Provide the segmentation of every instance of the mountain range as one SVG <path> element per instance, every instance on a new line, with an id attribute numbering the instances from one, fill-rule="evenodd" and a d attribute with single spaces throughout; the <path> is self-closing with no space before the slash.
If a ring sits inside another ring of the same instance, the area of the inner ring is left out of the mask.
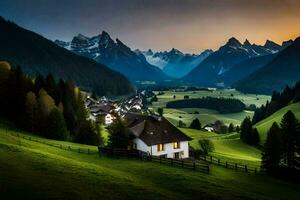
<path id="1" fill-rule="evenodd" d="M 265 65 L 259 69 L 243 79 L 242 79 L 233 85 L 235 87 L 239 90 L 243 92 L 252 93 L 264 93 L 269 94 L 275 90 L 280 91 L 287 85 L 293 85 L 300 80 L 300 36 L 295 41 L 280 52 L 269 62 Z"/>
<path id="2" fill-rule="evenodd" d="M 203 53 L 197 54 L 193 54 L 183 53 L 180 51 L 174 48 L 173 48 L 169 51 L 153 52 L 150 48 L 148 51 L 144 51 L 136 50 L 136 53 L 141 54 L 143 54 L 148 62 L 153 65 L 158 66 L 165 73 L 169 76 L 176 78 L 180 78 L 186 75 L 193 69 L 197 66 L 210 55 L 213 51 L 209 49 L 202 52 Z"/>
<path id="3" fill-rule="evenodd" d="M 53 42 L 31 31 L 24 29 L 13 23 L 6 20 L 0 16 L 0 60 L 8 61 L 13 67 L 20 66 L 23 71 L 30 76 L 34 76 L 38 74 L 46 75 L 50 73 L 57 79 L 61 78 L 67 80 L 72 80 L 80 87 L 87 90 L 94 91 L 100 95 L 121 95 L 128 94 L 133 92 L 133 87 L 126 77 L 117 72 L 110 69 L 104 65 L 96 62 L 94 60 L 79 56 L 65 49 L 58 46 Z"/>
<path id="4" fill-rule="evenodd" d="M 0 59 L 10 62 L 13 67 L 20 66 L 24 72 L 31 76 L 38 74 L 46 75 L 51 72 L 55 78 L 71 79 L 79 86 L 87 90 L 94 91 L 101 95 L 121 95 L 133 92 L 133 88 L 127 78 L 138 85 L 139 81 L 154 81 L 160 83 L 166 80 L 175 80 L 168 83 L 179 84 L 185 83 L 195 85 L 211 87 L 233 87 L 244 92 L 269 94 L 274 90 L 280 90 L 287 84 L 293 85 L 300 77 L 300 39 L 286 41 L 280 45 L 268 40 L 262 45 L 251 44 L 247 39 L 243 44 L 233 37 L 216 51 L 206 50 L 198 54 L 190 54 L 184 53 L 174 48 L 169 51 L 156 52 L 151 49 L 147 51 L 133 50 L 118 39 L 113 40 L 108 33 L 104 31 L 97 36 L 89 37 L 79 34 L 69 42 L 57 40 L 53 42 L 35 33 L 20 27 L 0 17 Z"/>
<path id="5" fill-rule="evenodd" d="M 147 62 L 144 56 L 136 53 L 118 39 L 113 40 L 107 32 L 103 31 L 102 33 L 96 36 L 89 37 L 79 34 L 73 38 L 71 42 L 66 42 L 58 40 L 54 40 L 56 44 L 77 54 L 94 60 L 98 62 L 98 63 L 102 63 L 108 66 L 112 69 L 120 72 L 130 79 L 132 82 L 139 81 L 162 81 L 168 78 L 159 68 Z"/>
<path id="6" fill-rule="evenodd" d="M 273 55 L 277 54 L 288 46 L 290 45 L 291 41 L 285 42 L 281 45 L 279 45 L 271 41 L 267 40 L 264 46 L 260 46 L 262 45 L 251 44 L 247 39 L 243 44 L 235 38 L 230 38 L 226 44 L 222 46 L 216 51 L 210 54 L 207 58 L 191 71 L 188 75 L 183 78 L 184 81 L 199 85 L 206 86 L 230 86 L 231 83 L 237 81 L 237 80 L 250 74 L 257 69 L 265 64 L 269 61 L 267 56 L 270 55 L 269 59 L 271 60 Z M 253 68 L 249 69 L 250 68 L 253 63 L 255 64 Z M 265 58 L 261 58 L 257 59 L 259 57 L 263 57 Z M 241 70 L 242 68 L 247 70 Z"/>

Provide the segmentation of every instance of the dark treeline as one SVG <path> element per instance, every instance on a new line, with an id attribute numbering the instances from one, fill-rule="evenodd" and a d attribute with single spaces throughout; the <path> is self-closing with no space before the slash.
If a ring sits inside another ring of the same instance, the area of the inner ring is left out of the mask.
<path id="1" fill-rule="evenodd" d="M 264 105 L 260 106 L 262 107 L 256 109 L 254 115 L 252 119 L 253 124 L 254 124 L 266 118 L 274 113 L 280 109 L 288 105 L 289 103 L 294 102 L 292 103 L 299 102 L 300 100 L 300 80 L 299 83 L 298 81 L 294 87 L 292 87 L 286 86 L 284 90 L 281 93 L 274 91 L 270 102 L 269 101 Z"/>
<path id="2" fill-rule="evenodd" d="M 83 98 L 79 89 L 70 81 L 66 81 L 60 80 L 56 82 L 51 74 L 46 77 L 39 75 L 34 80 L 23 74 L 21 68 L 12 69 L 8 63 L 4 62 L 0 62 L 0 115 L 13 121 L 18 127 L 32 132 L 41 136 L 53 139 L 66 140 L 72 140 L 80 143 L 98 145 L 101 143 L 100 125 L 87 120 L 87 112 L 85 108 Z"/>
<path id="3" fill-rule="evenodd" d="M 275 121 L 268 132 L 267 137 L 262 155 L 262 166 L 266 171 L 268 173 L 272 175 L 279 176 L 286 178 L 290 178 L 297 179 L 297 175 L 299 180 L 300 172 L 299 167 L 300 169 L 300 121 L 295 117 L 294 112 L 288 111 L 283 117 L 279 126 Z"/>
<path id="4" fill-rule="evenodd" d="M 251 120 L 250 117 L 246 117 L 242 122 L 240 128 L 240 139 L 244 142 L 250 145 L 257 145 L 259 143 L 260 139 L 259 134 L 256 128 L 253 128 L 253 125 Z"/>
<path id="5" fill-rule="evenodd" d="M 166 106 L 168 108 L 204 108 L 217 110 L 219 112 L 224 114 L 227 113 L 231 113 L 240 112 L 244 110 L 245 108 L 245 104 L 239 100 L 237 99 L 218 98 L 210 97 L 202 97 L 204 98 L 192 99 L 187 99 L 168 102 Z"/>

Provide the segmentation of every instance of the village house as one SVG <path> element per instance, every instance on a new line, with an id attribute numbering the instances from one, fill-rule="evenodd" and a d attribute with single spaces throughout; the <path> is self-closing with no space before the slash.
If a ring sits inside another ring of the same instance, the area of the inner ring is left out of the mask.
<path id="1" fill-rule="evenodd" d="M 202 128 L 205 130 L 209 132 L 215 132 L 215 128 L 214 127 L 209 125 L 206 125 Z"/>
<path id="2" fill-rule="evenodd" d="M 130 133 L 134 136 L 133 143 L 133 148 L 154 156 L 160 156 L 168 158 L 180 159 L 189 158 L 189 141 L 192 139 L 186 135 L 169 122 L 169 121 L 162 117 L 154 116 L 155 115 L 150 116 L 132 113 L 128 113 L 125 117 L 127 122 Z"/>
<path id="3" fill-rule="evenodd" d="M 97 101 L 89 97 L 88 97 L 85 103 L 86 108 L 88 109 L 90 113 L 89 118 L 90 120 L 95 121 L 96 121 L 97 117 L 103 117 L 105 126 L 106 125 L 110 125 L 113 121 L 114 117 L 115 118 L 113 114 L 116 107 L 111 103 L 107 101 Z"/>

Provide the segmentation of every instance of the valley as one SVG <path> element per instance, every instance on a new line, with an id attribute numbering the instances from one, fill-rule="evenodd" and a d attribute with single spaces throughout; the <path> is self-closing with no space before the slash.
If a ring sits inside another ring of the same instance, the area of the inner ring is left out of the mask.
<path id="1" fill-rule="evenodd" d="M 262 200 L 299 200 L 300 193 L 300 30 L 297 25 L 300 19 L 300 2 L 291 0 L 274 2 L 253 0 L 250 4 L 245 1 L 208 1 L 202 0 L 180 1 L 89 0 L 34 1 L 0 0 L 0 200 L 39 199 L 110 199 L 114 200 L 149 199 Z"/>

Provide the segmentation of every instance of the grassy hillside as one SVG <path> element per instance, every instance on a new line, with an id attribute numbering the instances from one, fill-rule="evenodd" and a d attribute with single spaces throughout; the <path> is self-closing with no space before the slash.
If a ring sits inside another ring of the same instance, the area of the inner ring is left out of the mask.
<path id="1" fill-rule="evenodd" d="M 198 141 L 201 139 L 207 139 L 211 140 L 214 145 L 214 152 L 210 153 L 213 157 L 221 159 L 222 161 L 235 162 L 233 163 L 245 164 L 259 167 L 261 163 L 261 151 L 256 148 L 252 146 L 248 145 L 244 143 L 239 139 L 239 133 L 219 134 L 213 133 L 200 130 L 196 130 L 185 128 L 181 128 L 182 131 L 194 139 L 189 143 L 193 148 L 198 149 L 200 148 Z"/>
<path id="2" fill-rule="evenodd" d="M 269 129 L 273 123 L 274 122 L 280 123 L 283 116 L 288 110 L 291 110 L 296 116 L 300 121 L 300 102 L 298 102 L 285 107 L 276 112 L 267 118 L 261 121 L 254 126 L 257 128 L 260 135 L 262 145 L 264 143 L 266 139 L 267 133 Z"/>
<path id="3" fill-rule="evenodd" d="M 97 154 L 89 155 L 64 150 L 54 147 L 7 134 L 4 128 L 0 128 L 0 189 L 1 197 L 5 199 L 97 199 L 175 199 L 193 199 L 195 198 L 204 199 L 284 199 L 289 193 L 289 199 L 297 199 L 300 194 L 300 186 L 280 181 L 261 175 L 256 176 L 230 170 L 215 166 L 213 166 L 209 175 L 179 168 L 133 160 L 99 157 Z M 78 144 L 68 143 L 64 143 L 72 146 Z M 51 141 L 55 143 L 58 141 Z"/>

